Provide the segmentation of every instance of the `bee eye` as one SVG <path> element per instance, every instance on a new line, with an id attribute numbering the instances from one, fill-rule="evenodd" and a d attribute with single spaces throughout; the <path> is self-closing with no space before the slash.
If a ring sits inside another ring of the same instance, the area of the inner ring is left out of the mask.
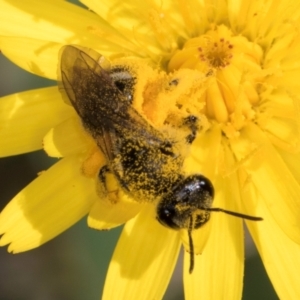
<path id="1" fill-rule="evenodd" d="M 124 82 L 120 81 L 115 81 L 114 83 L 118 89 L 119 91 L 124 92 L 126 86 Z"/>
<path id="2" fill-rule="evenodd" d="M 203 191 L 205 191 L 212 199 L 214 196 L 214 189 L 212 184 L 210 180 L 207 178 L 201 175 L 198 175 L 199 186 L 200 186 Z"/>
<path id="3" fill-rule="evenodd" d="M 201 175 L 197 174 L 184 178 L 175 184 L 172 190 L 162 198 L 157 208 L 157 218 L 160 223 L 165 226 L 174 229 L 178 229 L 189 228 L 189 221 L 191 216 L 194 216 L 196 221 L 193 225 L 193 229 L 198 228 L 208 221 L 209 217 L 209 212 L 205 211 L 210 208 L 213 200 L 214 192 L 213 186 L 209 179 Z"/>
<path id="4" fill-rule="evenodd" d="M 170 206 L 161 206 L 157 211 L 157 219 L 161 224 L 165 226 L 176 230 L 180 229 L 180 228 L 174 221 L 177 215 L 177 213 L 174 207 Z"/>
<path id="5" fill-rule="evenodd" d="M 126 97 L 129 102 L 131 102 L 133 98 L 133 94 L 134 86 L 136 82 L 136 78 L 132 76 L 132 74 L 127 70 L 123 67 L 119 66 L 115 66 L 111 71 L 110 77 L 111 77 L 117 89 Z"/>

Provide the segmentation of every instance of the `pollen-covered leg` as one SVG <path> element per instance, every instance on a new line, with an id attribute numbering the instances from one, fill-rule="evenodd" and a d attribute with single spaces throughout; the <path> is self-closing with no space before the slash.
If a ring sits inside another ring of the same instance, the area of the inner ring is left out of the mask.
<path id="1" fill-rule="evenodd" d="M 104 165 L 100 170 L 98 174 L 97 188 L 97 192 L 100 198 L 110 202 L 111 203 L 117 203 L 119 200 L 119 187 L 114 175 L 113 174 L 110 169 L 107 165 Z"/>
<path id="2" fill-rule="evenodd" d="M 104 186 L 106 190 L 106 173 L 109 172 L 110 172 L 110 170 L 108 166 L 106 165 L 102 167 L 101 168 L 99 172 L 98 177 L 101 183 L 104 185 Z"/>
<path id="3" fill-rule="evenodd" d="M 190 144 L 192 144 L 195 139 L 197 135 L 198 129 L 199 131 L 198 117 L 197 117 L 194 115 L 189 115 L 189 116 L 183 119 L 183 125 L 189 128 L 190 130 L 190 134 L 186 136 L 186 142 Z"/>

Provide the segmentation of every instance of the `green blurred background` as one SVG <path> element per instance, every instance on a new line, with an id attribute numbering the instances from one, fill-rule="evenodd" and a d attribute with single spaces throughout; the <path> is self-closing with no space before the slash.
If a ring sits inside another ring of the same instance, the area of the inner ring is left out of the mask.
<path id="1" fill-rule="evenodd" d="M 84 219 L 74 226 L 53 240 L 38 248 L 31 251 L 15 255 L 9 254 L 5 247 L 0 248 L 0 300 L 95 300 L 100 298 L 108 265 L 120 232 L 121 228 L 105 232 L 96 231 L 88 228 Z M 33 153 L 0 159 L 0 210 L 24 187 L 36 178 L 38 172 L 46 169 L 57 161 L 48 157 L 42 150 Z M 246 264 L 243 299 L 252 300 L 278 299 L 266 274 L 263 266 L 249 235 L 246 235 Z M 9 62 L 4 56 L 0 54 L 0 96 L 36 88 L 56 85 L 56 82 L 44 79 L 28 73 Z M 183 299 L 182 270 L 182 257 L 181 257 L 164 299 L 168 300 Z"/>

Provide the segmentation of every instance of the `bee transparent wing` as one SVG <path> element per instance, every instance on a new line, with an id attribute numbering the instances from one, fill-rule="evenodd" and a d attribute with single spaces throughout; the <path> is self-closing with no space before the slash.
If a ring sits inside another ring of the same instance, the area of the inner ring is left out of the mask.
<path id="1" fill-rule="evenodd" d="M 101 67 L 100 63 L 102 56 L 94 51 L 89 50 L 89 54 L 84 51 L 88 51 L 88 49 L 83 49 L 72 46 L 64 46 L 60 52 L 60 67 L 58 72 L 59 84 L 59 88 L 63 95 L 66 102 L 71 104 L 76 109 L 77 113 L 81 116 L 80 110 L 81 104 L 85 102 L 84 97 L 88 95 L 87 91 L 88 85 L 88 80 L 92 77 L 97 78 L 101 78 L 101 86 L 109 85 L 110 79 L 107 71 L 106 71 Z M 91 94 L 94 91 L 90 91 Z"/>
<path id="2" fill-rule="evenodd" d="M 119 152 L 119 150 L 117 140 L 117 136 L 113 130 L 114 129 L 109 130 L 105 130 L 105 129 L 106 128 L 103 127 L 99 128 L 99 133 L 95 138 L 95 140 L 98 146 L 109 161 L 112 161 L 116 156 Z"/>
<path id="3" fill-rule="evenodd" d="M 152 145 L 159 145 L 163 142 L 160 133 L 147 123 L 145 119 L 132 107 L 127 95 L 124 95 L 116 83 L 116 73 L 112 74 L 111 69 L 104 69 L 101 64 L 101 55 L 92 50 L 88 50 L 71 46 L 66 46 L 61 50 L 60 77 L 61 80 L 60 89 L 63 95 L 67 96 L 65 101 L 70 102 L 80 117 L 85 128 L 92 136 L 95 140 L 108 159 L 112 159 L 119 153 L 118 149 L 119 141 L 125 138 L 136 139 L 144 139 Z"/>

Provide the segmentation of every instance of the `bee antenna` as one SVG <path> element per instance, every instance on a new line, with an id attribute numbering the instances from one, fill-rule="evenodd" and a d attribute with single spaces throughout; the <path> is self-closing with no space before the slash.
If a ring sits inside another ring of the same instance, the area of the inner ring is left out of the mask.
<path id="1" fill-rule="evenodd" d="M 260 221 L 264 219 L 260 217 L 258 217 L 252 216 L 239 213 L 231 211 L 226 210 L 221 208 L 205 208 L 204 210 L 208 211 L 217 212 L 223 212 L 230 215 L 241 218 L 246 219 L 252 221 Z"/>
<path id="2" fill-rule="evenodd" d="M 193 272 L 194 266 L 194 248 L 192 236 L 193 223 L 193 219 L 191 215 L 188 231 L 189 245 L 190 258 L 190 262 L 189 273 L 191 274 Z"/>

